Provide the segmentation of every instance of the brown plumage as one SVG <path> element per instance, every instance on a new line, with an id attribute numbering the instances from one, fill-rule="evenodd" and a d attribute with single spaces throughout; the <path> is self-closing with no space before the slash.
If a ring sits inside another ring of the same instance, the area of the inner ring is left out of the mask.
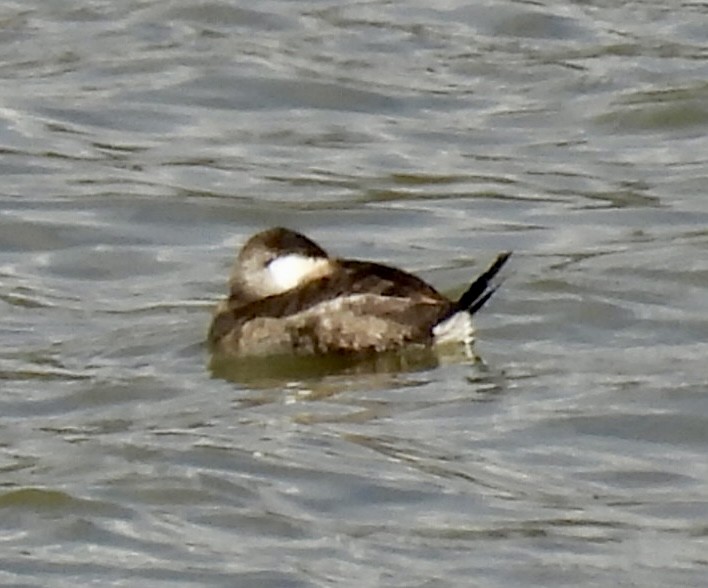
<path id="1" fill-rule="evenodd" d="M 479 277 L 457 301 L 450 300 L 418 277 L 390 266 L 364 261 L 331 258 L 321 247 L 303 235 L 283 228 L 274 228 L 253 236 L 241 250 L 232 269 L 229 297 L 218 305 L 209 332 L 209 344 L 219 353 L 240 357 L 279 354 L 353 354 L 391 351 L 413 344 L 432 346 L 446 320 L 461 312 L 466 320 L 483 305 L 495 289 L 490 282 L 511 254 L 501 253 L 491 267 Z M 472 332 L 470 324 L 468 334 L 462 338 L 470 340 Z"/>

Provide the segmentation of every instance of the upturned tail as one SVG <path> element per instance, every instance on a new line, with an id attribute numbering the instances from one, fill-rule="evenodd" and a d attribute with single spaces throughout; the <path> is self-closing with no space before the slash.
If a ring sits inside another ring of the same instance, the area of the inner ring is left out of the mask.
<path id="1" fill-rule="evenodd" d="M 499 285 L 492 282 L 493 278 L 496 276 L 512 254 L 511 252 L 503 252 L 497 256 L 493 263 L 475 280 L 456 302 L 450 315 L 460 311 L 465 310 L 472 316 L 484 305 L 495 292 Z"/>

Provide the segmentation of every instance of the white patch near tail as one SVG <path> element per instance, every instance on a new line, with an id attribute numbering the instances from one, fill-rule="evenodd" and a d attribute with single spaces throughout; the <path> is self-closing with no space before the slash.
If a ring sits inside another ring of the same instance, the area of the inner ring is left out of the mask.
<path id="1" fill-rule="evenodd" d="M 326 258 L 322 258 L 310 257 L 299 254 L 286 254 L 275 259 L 269 263 L 267 267 L 271 282 L 278 293 L 287 291 L 300 285 L 310 278 L 321 274 L 329 267 L 330 261 Z"/>
<path id="2" fill-rule="evenodd" d="M 464 343 L 466 347 L 470 347 L 474 341 L 474 330 L 472 322 L 472 316 L 466 311 L 459 311 L 433 327 L 434 344 L 441 345 L 449 343 Z"/>

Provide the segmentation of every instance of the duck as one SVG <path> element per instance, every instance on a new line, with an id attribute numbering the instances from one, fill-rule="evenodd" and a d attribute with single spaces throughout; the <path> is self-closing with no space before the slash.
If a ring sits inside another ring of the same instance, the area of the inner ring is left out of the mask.
<path id="1" fill-rule="evenodd" d="M 248 239 L 237 254 L 231 270 L 228 296 L 216 305 L 208 333 L 208 343 L 211 350 L 221 356 L 240 358 L 282 355 L 307 356 L 329 355 L 344 356 L 367 356 L 404 350 L 411 347 L 430 348 L 448 344 L 461 345 L 469 354 L 474 340 L 473 315 L 482 308 L 499 286 L 494 280 L 511 255 L 510 251 L 501 252 L 457 299 L 451 299 L 417 276 L 392 266 L 371 261 L 335 257 L 302 233 L 283 227 L 275 227 L 257 233 Z"/>

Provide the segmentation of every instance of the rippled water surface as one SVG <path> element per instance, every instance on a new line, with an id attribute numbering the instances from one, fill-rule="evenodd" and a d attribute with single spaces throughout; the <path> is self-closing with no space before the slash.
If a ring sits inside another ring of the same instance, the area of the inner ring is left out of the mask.
<path id="1" fill-rule="evenodd" d="M 708 10 L 701 2 L 441 1 L 267 0 L 260 2 L 14 0 L 0 6 L 0 583 L 4 586 L 399 586 L 404 587 L 702 586 L 708 576 Z M 221 296 L 235 248 L 252 232 L 278 223 L 302 230 L 337 254 L 381 260 L 415 271 L 447 292 L 456 293 L 500 250 L 515 250 L 504 286 L 477 319 L 479 364 L 450 360 L 409 369 L 305 370 L 284 377 L 269 365 L 253 365 L 244 372 L 212 369 L 203 343 L 211 306 Z"/>

